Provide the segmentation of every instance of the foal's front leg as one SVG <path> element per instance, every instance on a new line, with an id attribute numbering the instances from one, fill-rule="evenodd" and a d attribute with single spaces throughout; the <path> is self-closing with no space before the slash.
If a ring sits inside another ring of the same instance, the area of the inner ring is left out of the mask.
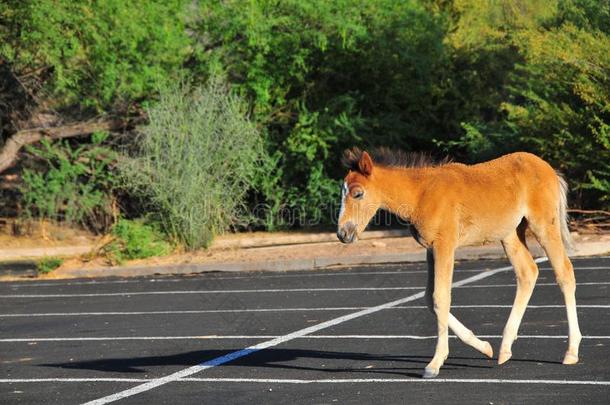
<path id="1" fill-rule="evenodd" d="M 455 246 L 444 243 L 436 243 L 433 245 L 434 263 L 434 290 L 433 294 L 434 310 L 437 318 L 438 336 L 436 350 L 433 358 L 430 363 L 426 366 L 423 377 L 426 378 L 433 378 L 437 376 L 441 367 L 449 354 L 448 341 L 448 322 L 451 299 L 451 289 L 454 259 L 454 254 Z"/>
<path id="2" fill-rule="evenodd" d="M 465 326 L 449 311 L 448 320 L 448 328 L 453 331 L 461 341 L 474 348 L 489 357 L 493 357 L 493 350 L 489 342 L 481 340 L 470 330 Z M 435 315 L 433 296 L 434 288 L 434 256 L 432 250 L 428 248 L 427 252 L 428 278 L 425 296 L 427 306 L 431 312 Z"/>

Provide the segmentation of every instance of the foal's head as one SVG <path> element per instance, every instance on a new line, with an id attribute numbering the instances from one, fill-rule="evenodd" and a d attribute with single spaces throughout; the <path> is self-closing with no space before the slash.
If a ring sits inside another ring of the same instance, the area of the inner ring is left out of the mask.
<path id="1" fill-rule="evenodd" d="M 339 214 L 337 235 L 340 241 L 344 243 L 352 243 L 356 238 L 366 227 L 370 220 L 381 206 L 381 197 L 374 184 L 375 174 L 375 170 L 373 162 L 368 152 L 356 149 L 346 151 L 342 162 L 350 169 L 344 180 L 342 188 L 342 197 L 340 213 Z"/>

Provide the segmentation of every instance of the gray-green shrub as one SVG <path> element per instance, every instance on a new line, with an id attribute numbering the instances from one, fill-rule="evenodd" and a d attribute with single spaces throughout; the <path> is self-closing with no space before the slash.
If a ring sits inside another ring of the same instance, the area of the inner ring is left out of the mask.
<path id="1" fill-rule="evenodd" d="M 245 217 L 244 197 L 253 184 L 258 165 L 264 155 L 262 139 L 254 124 L 247 117 L 246 106 L 239 97 L 231 93 L 220 78 L 211 78 L 206 85 L 194 88 L 184 83 L 161 89 L 158 103 L 148 109 L 149 124 L 142 128 L 138 155 L 134 158 L 125 160 L 121 166 L 127 188 L 138 192 L 158 215 L 166 232 L 190 249 L 208 246 L 214 237 Z"/>

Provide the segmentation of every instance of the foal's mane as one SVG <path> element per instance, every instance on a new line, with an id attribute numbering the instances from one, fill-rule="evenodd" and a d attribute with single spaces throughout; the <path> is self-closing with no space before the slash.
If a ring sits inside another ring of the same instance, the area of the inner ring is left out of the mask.
<path id="1" fill-rule="evenodd" d="M 400 150 L 395 150 L 385 147 L 378 147 L 368 151 L 375 165 L 387 167 L 410 168 L 435 167 L 443 165 L 452 162 L 447 158 L 440 160 L 433 158 L 430 154 L 422 152 L 407 152 Z M 356 147 L 345 150 L 342 159 L 342 164 L 347 168 L 354 171 L 359 171 L 358 164 L 364 151 Z"/>

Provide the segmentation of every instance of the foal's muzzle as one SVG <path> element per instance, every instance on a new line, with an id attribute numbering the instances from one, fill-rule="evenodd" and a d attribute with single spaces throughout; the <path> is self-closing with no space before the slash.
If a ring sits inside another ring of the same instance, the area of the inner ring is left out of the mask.
<path id="1" fill-rule="evenodd" d="M 356 234 L 356 225 L 351 222 L 347 222 L 347 223 L 342 226 L 342 227 L 338 229 L 337 236 L 339 240 L 343 243 L 351 243 L 355 240 Z"/>

